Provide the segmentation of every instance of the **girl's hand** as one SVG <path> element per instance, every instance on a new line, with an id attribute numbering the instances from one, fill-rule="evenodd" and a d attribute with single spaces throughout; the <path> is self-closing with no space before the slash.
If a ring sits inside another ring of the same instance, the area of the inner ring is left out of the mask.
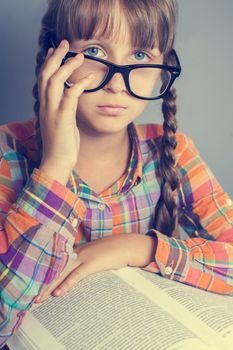
<path id="1" fill-rule="evenodd" d="M 51 294 L 54 296 L 62 296 L 67 292 L 83 278 L 91 274 L 102 271 L 113 269 L 118 269 L 126 266 L 143 267 L 148 265 L 154 259 L 156 247 L 156 238 L 140 234 L 134 234 L 123 234 L 110 236 L 95 240 L 80 246 L 74 250 L 78 254 L 75 262 L 72 267 L 52 283 L 40 296 L 40 298 L 36 298 L 35 302 L 44 302 Z"/>
<path id="2" fill-rule="evenodd" d="M 80 142 L 80 138 L 79 131 L 76 124 L 76 113 L 79 97 L 91 82 L 94 76 L 90 75 L 82 79 L 78 82 L 68 89 L 64 89 L 64 83 L 74 70 L 81 66 L 84 60 L 83 54 L 78 54 L 73 58 L 69 60 L 61 67 L 62 60 L 68 51 L 69 47 L 69 42 L 64 39 L 56 49 L 49 48 L 44 64 L 41 69 L 38 80 L 38 84 L 40 103 L 40 111 L 39 115 L 40 121 L 41 133 L 43 144 L 43 153 L 41 165 L 45 166 L 49 166 L 51 170 L 54 167 L 57 171 L 65 169 L 71 172 L 77 161 L 78 157 Z"/>

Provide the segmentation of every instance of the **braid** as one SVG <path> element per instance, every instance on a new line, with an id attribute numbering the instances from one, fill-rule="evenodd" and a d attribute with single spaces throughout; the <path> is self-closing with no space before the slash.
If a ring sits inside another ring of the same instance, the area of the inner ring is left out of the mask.
<path id="1" fill-rule="evenodd" d="M 175 166 L 175 149 L 177 144 L 176 137 L 177 123 L 175 115 L 177 110 L 176 105 L 176 91 L 173 86 L 166 94 L 163 99 L 162 110 L 164 118 L 163 129 L 164 131 L 161 142 L 160 159 L 159 176 L 161 179 L 161 194 L 155 209 L 155 218 L 154 225 L 156 229 L 168 236 L 172 236 L 172 234 L 176 229 L 178 218 L 178 212 L 175 200 L 172 192 L 178 188 L 179 184 L 178 172 Z M 163 82 L 167 77 L 162 77 Z"/>

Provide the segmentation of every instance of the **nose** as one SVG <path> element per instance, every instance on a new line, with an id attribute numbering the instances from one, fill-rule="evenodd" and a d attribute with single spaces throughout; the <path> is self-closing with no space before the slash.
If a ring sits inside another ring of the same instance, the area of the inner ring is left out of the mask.
<path id="1" fill-rule="evenodd" d="M 109 82 L 105 85 L 103 89 L 109 92 L 117 93 L 126 91 L 127 90 L 125 84 L 123 77 L 121 73 L 115 73 Z"/>

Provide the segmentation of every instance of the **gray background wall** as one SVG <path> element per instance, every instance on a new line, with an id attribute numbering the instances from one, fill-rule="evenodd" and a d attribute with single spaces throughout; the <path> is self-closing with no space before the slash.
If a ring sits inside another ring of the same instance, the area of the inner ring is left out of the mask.
<path id="1" fill-rule="evenodd" d="M 179 20 L 176 46 L 183 68 L 182 77 L 177 81 L 178 99 L 178 114 L 179 128 L 193 138 L 200 152 L 226 191 L 233 197 L 233 168 L 232 164 L 233 134 L 233 114 L 231 105 L 233 100 L 233 74 L 232 70 L 233 44 L 232 38 L 233 32 L 232 18 L 233 10 L 233 0 L 178 0 L 179 8 Z M 33 115 L 33 99 L 31 93 L 34 82 L 34 70 L 37 47 L 37 40 L 41 19 L 46 7 L 46 0 L 10 0 L 6 1 L 0 0 L 0 40 L 1 44 L 0 55 L 0 124 L 12 121 L 27 119 Z M 161 121 L 160 102 L 149 104 L 143 116 L 139 118 L 138 123 Z"/>

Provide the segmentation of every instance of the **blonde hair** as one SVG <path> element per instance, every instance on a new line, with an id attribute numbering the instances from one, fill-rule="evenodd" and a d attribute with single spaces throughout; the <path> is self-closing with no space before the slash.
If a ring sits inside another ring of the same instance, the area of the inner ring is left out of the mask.
<path id="1" fill-rule="evenodd" d="M 69 41 L 83 39 L 87 40 L 97 34 L 107 38 L 112 38 L 116 36 L 119 31 L 115 29 L 119 22 L 115 21 L 116 5 L 118 7 L 127 20 L 128 26 L 130 30 L 132 43 L 133 47 L 148 48 L 158 47 L 160 51 L 164 54 L 164 63 L 169 64 L 173 64 L 171 52 L 174 44 L 176 30 L 177 12 L 177 0 L 83 0 L 48 0 L 48 8 L 42 20 L 42 25 L 39 37 L 39 50 L 37 56 L 37 62 L 35 73 L 37 79 L 48 50 L 51 45 L 51 37 L 57 45 L 63 38 Z M 155 210 L 155 216 L 154 227 L 166 234 L 170 236 L 175 230 L 177 223 L 177 208 L 172 193 L 179 187 L 179 181 L 175 164 L 175 160 L 174 151 L 176 147 L 176 134 L 177 124 L 175 116 L 176 112 L 176 95 L 174 86 L 164 97 L 162 105 L 164 120 L 163 126 L 164 132 L 159 148 L 160 158 L 160 165 L 157 175 L 161 183 L 161 194 Z M 41 162 L 41 156 L 42 144 L 40 132 L 39 112 L 40 106 L 38 91 L 38 85 L 37 81 L 33 88 L 33 95 L 35 98 L 34 110 L 37 117 L 36 127 L 38 148 L 40 151 L 38 162 Z"/>

